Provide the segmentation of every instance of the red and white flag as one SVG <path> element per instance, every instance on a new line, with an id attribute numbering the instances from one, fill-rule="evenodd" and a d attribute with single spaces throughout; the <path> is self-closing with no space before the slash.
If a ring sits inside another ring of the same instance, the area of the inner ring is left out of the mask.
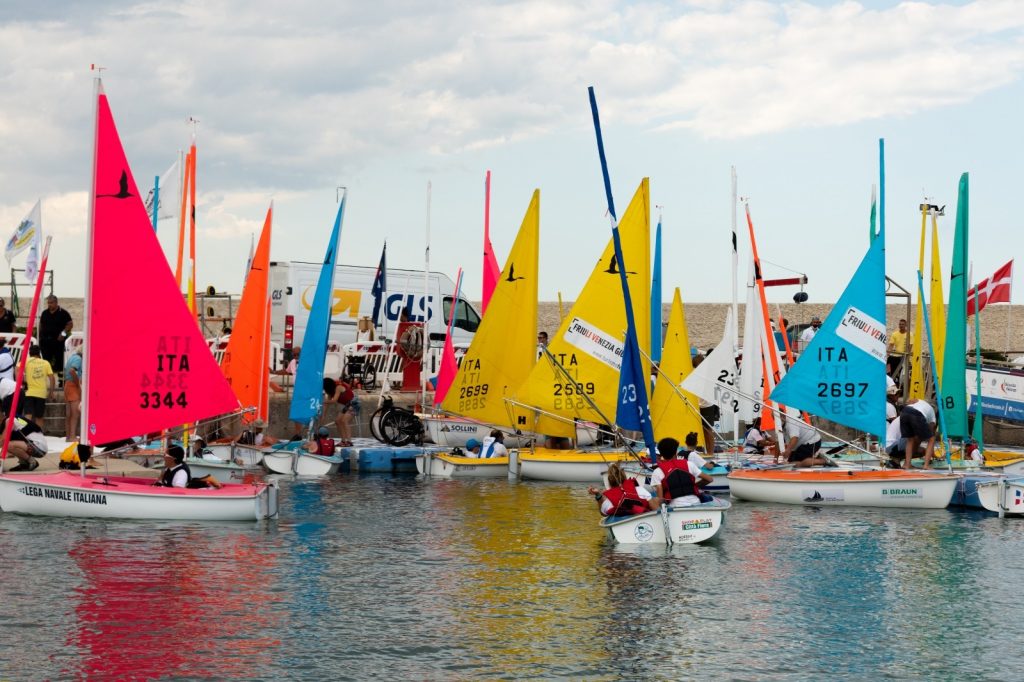
<path id="1" fill-rule="evenodd" d="M 1013 259 L 995 272 L 991 277 L 979 282 L 977 286 L 970 289 L 967 298 L 967 316 L 975 315 L 975 292 L 977 289 L 978 305 L 978 311 L 982 310 L 986 305 L 994 303 L 1010 303 Z"/>

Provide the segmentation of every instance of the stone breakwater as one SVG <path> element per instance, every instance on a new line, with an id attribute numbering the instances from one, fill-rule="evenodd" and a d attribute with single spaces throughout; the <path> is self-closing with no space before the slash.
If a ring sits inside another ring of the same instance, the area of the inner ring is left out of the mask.
<path id="1" fill-rule="evenodd" d="M 1024 353 L 1024 306 L 1000 304 L 984 308 L 981 313 L 982 348 L 1003 351 L 1007 350 L 1007 325 L 1009 320 L 1009 350 Z M 684 303 L 689 339 L 692 345 L 704 351 L 716 346 L 722 338 L 727 312 L 731 305 L 724 303 Z M 786 303 L 780 305 L 782 315 L 791 324 L 808 324 L 814 315 L 824 320 L 833 308 L 833 304 L 823 303 L 808 303 L 800 304 Z M 539 304 L 538 319 L 538 329 L 554 334 L 560 322 L 559 306 L 557 302 L 543 302 Z M 899 319 L 906 318 L 912 329 L 914 318 L 914 308 L 907 309 L 906 304 L 888 304 L 886 325 L 889 332 L 896 330 Z M 741 335 L 746 304 L 739 304 L 740 331 Z M 662 321 L 667 322 L 670 310 L 670 304 L 663 305 Z M 773 319 L 779 315 L 774 303 L 769 305 Z M 571 302 L 565 302 L 562 307 L 567 315 L 571 306 Z M 973 346 L 973 330 L 969 346 Z"/>
<path id="2" fill-rule="evenodd" d="M 982 348 L 1007 351 L 1007 333 L 1009 321 L 1009 350 L 1024 354 L 1024 306 L 999 304 L 987 307 L 981 312 Z M 721 340 L 729 303 L 683 303 L 691 344 L 705 351 L 715 346 Z M 824 320 L 834 304 L 809 302 L 802 304 L 784 303 L 780 305 L 782 315 L 792 324 L 807 324 L 815 314 Z M 538 329 L 554 334 L 561 319 L 558 302 L 541 302 L 538 313 Z M 895 330 L 899 319 L 906 317 L 912 328 L 915 310 L 903 304 L 891 304 L 887 306 L 887 328 L 889 332 Z M 205 335 L 214 336 L 224 324 L 220 319 L 228 316 L 227 302 L 218 298 L 205 304 L 213 307 L 215 319 L 207 322 Z M 61 298 L 60 303 L 72 316 L 76 330 L 82 331 L 83 302 L 81 298 Z M 24 326 L 31 300 L 23 297 L 18 325 Z M 662 319 L 667 321 L 671 305 L 664 304 Z M 746 305 L 739 304 L 739 315 L 741 327 Z M 124 319 L 125 332 L 130 333 L 131 319 Z M 563 302 L 563 309 L 567 315 L 573 302 Z M 777 318 L 778 312 L 775 304 L 770 304 L 772 316 Z M 236 312 L 240 296 L 233 299 L 233 308 Z M 146 305 L 143 300 L 138 305 Z"/>

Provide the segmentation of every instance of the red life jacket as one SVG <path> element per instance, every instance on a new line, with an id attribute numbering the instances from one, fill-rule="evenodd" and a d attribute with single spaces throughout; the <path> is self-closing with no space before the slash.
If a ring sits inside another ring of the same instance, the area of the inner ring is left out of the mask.
<path id="1" fill-rule="evenodd" d="M 335 442 L 333 438 L 327 437 L 320 437 L 316 438 L 317 450 L 315 454 L 328 457 L 332 456 L 334 454 L 335 446 Z"/>
<path id="2" fill-rule="evenodd" d="M 636 480 L 628 479 L 619 487 L 611 488 L 603 492 L 604 497 L 612 503 L 612 509 L 608 516 L 618 516 L 642 514 L 651 511 L 647 501 L 640 496 L 636 486 Z"/>
<path id="3" fill-rule="evenodd" d="M 665 461 L 659 461 L 658 468 L 662 471 L 664 476 L 661 483 L 663 499 L 667 502 L 674 498 L 679 498 L 689 495 L 699 496 L 696 480 L 690 472 L 688 462 L 680 459 L 673 459 Z"/>

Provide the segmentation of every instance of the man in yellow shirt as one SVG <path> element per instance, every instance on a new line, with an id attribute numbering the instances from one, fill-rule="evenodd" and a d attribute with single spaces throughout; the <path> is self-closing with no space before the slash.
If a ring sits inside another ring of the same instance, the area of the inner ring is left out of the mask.
<path id="1" fill-rule="evenodd" d="M 51 366 L 49 362 L 41 358 L 40 347 L 32 344 L 29 351 L 29 358 L 26 364 L 25 372 L 26 392 L 26 403 L 23 412 L 26 419 L 34 421 L 39 428 L 43 429 L 47 398 L 53 398 L 55 387 L 55 377 Z"/>
<path id="2" fill-rule="evenodd" d="M 904 319 L 900 319 L 898 325 L 898 330 L 891 333 L 889 337 L 887 369 L 890 376 L 895 376 L 901 362 L 909 351 L 908 342 L 907 321 Z"/>

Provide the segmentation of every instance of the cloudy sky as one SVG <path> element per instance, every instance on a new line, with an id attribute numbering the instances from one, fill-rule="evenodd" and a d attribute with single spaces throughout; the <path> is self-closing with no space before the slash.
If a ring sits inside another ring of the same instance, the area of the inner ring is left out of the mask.
<path id="1" fill-rule="evenodd" d="M 677 285 L 688 302 L 729 299 L 730 165 L 751 207 L 768 276 L 784 276 L 787 268 L 808 274 L 811 301 L 835 301 L 865 251 L 871 184 L 877 181 L 877 138 L 888 140 L 888 270 L 903 286 L 914 286 L 921 197 L 951 206 L 941 226 L 944 259 L 950 258 L 957 180 L 963 170 L 971 173 L 972 260 L 982 277 L 1021 251 L 1019 197 L 1024 19 L 1019 0 L 924 2 L 765 2 L 752 0 L 503 2 L 191 0 L 91 1 L 0 4 L 0 72 L 5 96 L 0 101 L 0 231 L 6 235 L 41 196 L 45 230 L 54 235 L 52 262 L 58 294 L 82 294 L 86 197 L 90 178 L 93 63 L 104 66 L 104 83 L 137 183 L 148 187 L 190 140 L 189 116 L 199 120 L 199 285 L 239 292 L 250 240 L 272 199 L 276 207 L 273 260 L 320 260 L 333 219 L 337 185 L 348 186 L 351 198 L 342 238 L 342 261 L 373 266 L 387 238 L 391 266 L 422 268 L 430 181 L 431 267 L 452 274 L 463 265 L 469 298 L 479 298 L 485 171 L 493 171 L 492 232 L 499 259 L 506 255 L 535 186 L 541 189 L 541 299 L 574 298 L 610 234 L 586 88 L 596 86 L 617 205 L 624 207 L 643 176 L 651 177 L 652 203 L 664 207 L 666 299 Z M 159 229 L 166 248 L 173 249 L 174 230 L 169 222 Z"/>

